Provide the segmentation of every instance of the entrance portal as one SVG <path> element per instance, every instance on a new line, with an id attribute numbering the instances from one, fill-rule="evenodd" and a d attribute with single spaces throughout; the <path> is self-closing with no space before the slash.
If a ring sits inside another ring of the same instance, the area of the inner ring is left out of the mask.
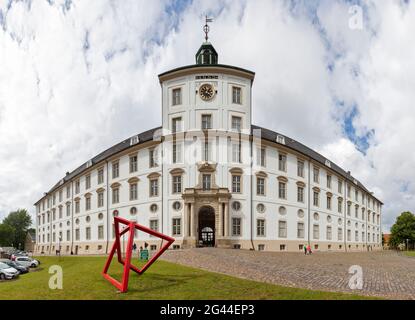
<path id="1" fill-rule="evenodd" d="M 213 208 L 209 206 L 203 206 L 199 211 L 199 229 L 198 227 L 199 235 L 199 245 L 207 247 L 215 247 L 215 212 Z"/>

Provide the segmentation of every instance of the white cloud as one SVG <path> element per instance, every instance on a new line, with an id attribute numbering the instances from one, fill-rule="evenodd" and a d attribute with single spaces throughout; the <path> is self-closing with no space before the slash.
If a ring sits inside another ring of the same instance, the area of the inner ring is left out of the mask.
<path id="1" fill-rule="evenodd" d="M 385 202 L 385 221 L 389 226 L 400 211 L 414 208 L 414 140 L 411 130 L 415 122 L 412 107 L 415 72 L 413 59 L 415 47 L 411 42 L 411 32 L 414 28 L 415 7 L 410 3 L 403 9 L 398 1 L 366 2 L 364 30 L 349 29 L 349 4 L 339 1 L 322 1 L 312 11 L 305 7 L 294 14 L 289 2 L 275 1 L 194 1 L 181 12 L 167 12 L 170 1 L 51 1 L 13 2 L 9 9 L 6 2 L 0 2 L 0 162 L 0 218 L 16 207 L 28 207 L 65 174 L 104 149 L 135 133 L 161 125 L 160 91 L 157 74 L 175 67 L 194 63 L 194 55 L 203 40 L 202 18 L 206 12 L 215 17 L 210 38 L 219 53 L 220 63 L 236 65 L 255 71 L 253 117 L 255 123 L 286 134 L 318 150 L 352 173 Z M 357 105 L 358 115 L 353 122 L 357 134 L 362 136 L 374 129 L 366 155 L 359 152 L 343 131 L 342 122 L 353 105 Z M 344 101 L 344 107 L 336 106 L 335 101 Z M 311 21 L 317 16 L 319 23 Z"/>

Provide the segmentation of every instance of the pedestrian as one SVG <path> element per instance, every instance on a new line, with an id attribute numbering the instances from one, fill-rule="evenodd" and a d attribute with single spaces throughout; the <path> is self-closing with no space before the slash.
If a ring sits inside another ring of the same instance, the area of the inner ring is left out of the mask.
<path id="1" fill-rule="evenodd" d="M 307 255 L 307 247 L 305 244 L 303 247 L 304 251 L 304 254 Z"/>
<path id="2" fill-rule="evenodd" d="M 137 246 L 135 242 L 133 245 L 133 251 L 135 252 L 137 248 Z"/>
<path id="3" fill-rule="evenodd" d="M 311 256 L 312 252 L 310 244 L 309 246 L 308 244 L 307 249 L 308 254 L 310 254 Z"/>

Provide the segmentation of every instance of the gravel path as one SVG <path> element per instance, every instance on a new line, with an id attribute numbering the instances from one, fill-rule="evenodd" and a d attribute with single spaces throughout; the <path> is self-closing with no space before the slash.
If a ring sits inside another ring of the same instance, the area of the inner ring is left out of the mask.
<path id="1" fill-rule="evenodd" d="M 170 250 L 164 253 L 162 257 L 163 260 L 247 279 L 294 287 L 318 290 L 354 293 L 364 295 L 383 297 L 393 299 L 415 299 L 415 258 L 403 256 L 392 251 L 372 252 L 338 253 L 322 252 L 307 256 L 301 253 L 285 253 L 209 248 L 204 249 Z M 349 288 L 349 279 L 353 276 L 347 272 L 352 265 L 361 266 L 363 271 L 363 290 L 353 290 Z"/>

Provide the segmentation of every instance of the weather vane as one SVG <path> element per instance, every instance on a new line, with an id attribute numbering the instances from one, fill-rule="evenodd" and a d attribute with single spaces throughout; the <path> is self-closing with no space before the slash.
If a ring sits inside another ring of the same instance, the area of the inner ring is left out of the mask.
<path id="1" fill-rule="evenodd" d="M 207 43 L 208 41 L 208 34 L 210 30 L 210 28 L 208 24 L 209 23 L 213 22 L 213 19 L 212 18 L 208 18 L 208 16 L 206 16 L 205 21 L 206 19 L 206 23 L 204 27 L 203 28 L 203 29 L 205 33 L 205 39 Z"/>

